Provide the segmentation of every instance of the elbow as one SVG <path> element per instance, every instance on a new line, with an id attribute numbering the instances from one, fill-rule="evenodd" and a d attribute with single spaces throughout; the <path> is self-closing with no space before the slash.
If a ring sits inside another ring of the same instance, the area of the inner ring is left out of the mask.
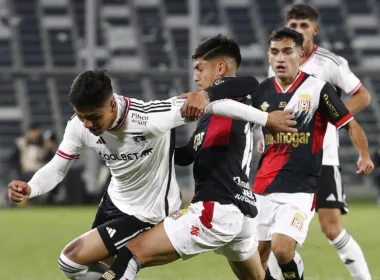
<path id="1" fill-rule="evenodd" d="M 371 95 L 367 89 L 366 89 L 363 85 L 357 94 L 360 96 L 361 100 L 361 104 L 362 103 L 364 108 L 370 105 L 371 101 Z"/>

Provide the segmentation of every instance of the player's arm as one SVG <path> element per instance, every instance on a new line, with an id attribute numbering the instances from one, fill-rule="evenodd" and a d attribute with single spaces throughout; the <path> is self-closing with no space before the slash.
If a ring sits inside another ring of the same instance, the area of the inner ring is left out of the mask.
<path id="1" fill-rule="evenodd" d="M 358 113 L 370 104 L 371 100 L 371 95 L 365 86 L 361 82 L 355 74 L 351 72 L 348 63 L 345 59 L 340 57 L 338 60 L 342 62 L 338 65 L 334 64 L 331 68 L 331 79 L 335 85 L 344 91 L 347 95 L 352 96 L 347 103 L 346 106 L 353 115 Z"/>
<path id="2" fill-rule="evenodd" d="M 358 165 L 359 171 L 358 169 L 357 174 L 363 175 L 367 175 L 371 173 L 374 168 L 372 160 L 371 162 L 370 154 L 368 146 L 368 141 L 366 135 L 364 131 L 358 123 L 354 120 L 352 115 L 344 104 L 339 97 L 335 90 L 330 84 L 326 83 L 321 92 L 320 104 L 318 109 L 320 113 L 328 119 L 331 124 L 335 125 L 339 129 L 343 127 L 348 130 L 349 136 L 353 144 L 358 151 L 359 155 Z"/>
<path id="3" fill-rule="evenodd" d="M 11 182 L 8 186 L 8 194 L 10 199 L 15 202 L 19 202 L 25 199 L 37 196 L 48 192 L 58 185 L 57 184 L 61 182 L 67 173 L 73 161 L 79 158 L 79 153 L 83 146 L 74 124 L 70 121 L 66 129 L 63 141 L 61 143 L 58 150 L 52 160 L 36 172 L 32 178 L 28 183 L 16 180 Z"/>
<path id="4" fill-rule="evenodd" d="M 175 147 L 174 160 L 175 164 L 181 166 L 187 166 L 194 162 L 196 155 L 196 153 L 193 147 L 194 147 L 195 131 L 192 136 L 185 145 L 179 147 Z"/>
<path id="5" fill-rule="evenodd" d="M 200 92 L 208 98 L 210 102 L 222 99 L 230 98 L 230 99 L 246 97 L 248 95 L 250 95 L 256 91 L 259 85 L 259 83 L 256 78 L 249 76 L 243 77 L 227 77 L 222 79 L 223 82 L 217 85 L 212 86 Z"/>

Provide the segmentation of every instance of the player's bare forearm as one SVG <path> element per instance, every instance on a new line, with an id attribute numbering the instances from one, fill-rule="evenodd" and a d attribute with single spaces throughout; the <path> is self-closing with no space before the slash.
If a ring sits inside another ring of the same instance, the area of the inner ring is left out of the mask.
<path id="1" fill-rule="evenodd" d="M 352 120 L 347 124 L 345 128 L 347 129 L 352 143 L 358 151 L 360 156 L 364 158 L 370 158 L 370 154 L 368 146 L 368 141 L 366 135 L 364 131 L 358 123 L 354 120 Z"/>
<path id="2" fill-rule="evenodd" d="M 358 113 L 361 111 L 370 104 L 371 100 L 371 96 L 368 90 L 362 85 L 356 94 L 350 98 L 351 99 L 347 102 L 346 106 L 353 115 Z"/>

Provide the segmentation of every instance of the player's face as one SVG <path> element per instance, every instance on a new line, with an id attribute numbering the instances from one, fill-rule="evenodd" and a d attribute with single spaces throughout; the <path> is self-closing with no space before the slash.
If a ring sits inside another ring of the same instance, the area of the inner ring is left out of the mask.
<path id="1" fill-rule="evenodd" d="M 302 52 L 301 48 L 296 46 L 294 41 L 290 38 L 286 38 L 279 41 L 271 41 L 268 52 L 269 62 L 276 76 L 281 79 L 292 78 L 298 73 Z"/>
<path id="2" fill-rule="evenodd" d="M 311 45 L 313 44 L 313 37 L 317 35 L 319 30 L 319 26 L 315 21 L 307 19 L 291 19 L 287 22 L 286 26 L 302 34 L 304 38 L 304 42 L 303 47 L 306 48 Z"/>
<path id="3" fill-rule="evenodd" d="M 194 60 L 193 66 L 194 70 L 193 80 L 197 85 L 199 90 L 202 90 L 211 86 L 216 79 L 222 77 L 225 71 L 225 66 L 224 62 L 216 59 L 210 60 L 204 60 L 201 58 Z"/>
<path id="4" fill-rule="evenodd" d="M 116 116 L 116 103 L 113 99 L 107 103 L 102 107 L 97 108 L 93 109 L 83 109 L 79 110 L 74 107 L 74 111 L 75 111 L 78 117 L 84 124 L 85 128 L 89 129 L 91 133 L 97 136 L 103 134 L 106 130 L 110 128 L 114 121 Z"/>

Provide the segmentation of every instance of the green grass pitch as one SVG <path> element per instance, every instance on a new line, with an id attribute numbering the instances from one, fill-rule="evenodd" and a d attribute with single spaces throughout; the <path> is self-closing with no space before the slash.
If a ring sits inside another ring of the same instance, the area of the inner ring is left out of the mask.
<path id="1" fill-rule="evenodd" d="M 1 259 L 0 264 L 1 270 L 0 279 L 15 280 L 65 280 L 57 265 L 57 259 L 62 248 L 71 240 L 88 230 L 93 220 L 96 209 L 95 207 L 65 207 L 43 208 L 13 208 L 0 210 L 0 245 Z M 380 262 L 379 258 L 380 248 L 380 208 L 370 203 L 350 203 L 351 213 L 344 218 L 344 224 L 349 233 L 358 241 L 363 250 L 369 265 L 374 280 L 380 280 Z M 304 248 L 299 250 L 306 266 L 305 275 L 305 280 L 340 280 L 351 279 L 349 275 L 334 249 L 320 232 L 317 217 L 314 217 Z M 158 279 L 176 280 L 235 279 L 225 259 L 212 253 L 208 253 L 184 262 L 180 260 L 169 265 L 159 267 L 143 269 L 137 279 L 151 280 Z"/>

